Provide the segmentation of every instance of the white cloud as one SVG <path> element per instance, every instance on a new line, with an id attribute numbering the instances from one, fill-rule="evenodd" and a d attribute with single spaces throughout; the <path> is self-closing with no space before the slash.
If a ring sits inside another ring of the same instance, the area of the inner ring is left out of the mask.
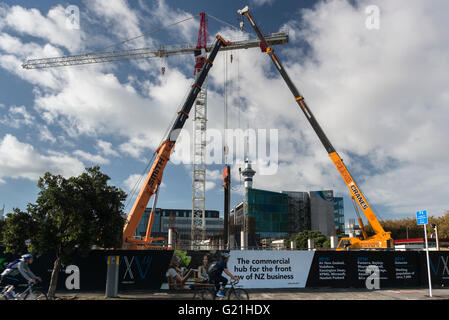
<path id="1" fill-rule="evenodd" d="M 143 34 L 139 26 L 139 16 L 138 12 L 130 8 L 125 0 L 117 0 L 113 1 L 103 0 L 96 0 L 92 1 L 85 1 L 87 8 L 93 13 L 100 18 L 101 24 L 106 24 L 111 31 L 121 40 L 125 40 L 139 36 Z M 134 47 L 143 47 L 151 44 L 151 42 L 144 42 L 151 38 L 143 38 L 143 37 L 132 41 L 131 45 Z"/>
<path id="2" fill-rule="evenodd" d="M 80 150 L 76 150 L 72 153 L 76 156 L 86 161 L 91 162 L 97 164 L 108 164 L 110 161 L 107 159 L 99 155 L 94 155 L 84 151 Z"/>
<path id="3" fill-rule="evenodd" d="M 13 178 L 15 179 L 20 178 L 28 179 L 34 181 L 48 171 L 54 174 L 61 174 L 66 177 L 74 176 L 81 174 L 84 169 L 83 163 L 76 159 L 66 154 L 57 152 L 49 151 L 47 155 L 37 152 L 33 146 L 29 144 L 20 142 L 14 135 L 6 134 L 0 141 L 0 179 Z"/>
<path id="4" fill-rule="evenodd" d="M 155 5 L 150 8 L 144 5 L 142 6 L 145 10 L 150 16 L 151 20 L 159 22 L 160 26 L 164 26 L 190 18 L 194 15 L 180 9 L 167 5 L 166 1 L 162 0 L 157 0 Z M 197 40 L 199 25 L 199 21 L 200 19 L 198 15 L 197 18 L 189 20 L 171 27 L 167 29 L 170 33 L 170 35 L 177 37 L 182 40 L 186 42 L 190 43 Z"/>
<path id="5" fill-rule="evenodd" d="M 38 58 L 52 56 L 60 56 L 62 52 L 50 44 L 48 44 L 41 46 L 35 43 L 24 43 L 18 38 L 5 33 L 0 33 L 0 49 L 6 53 L 0 55 L 0 66 L 13 74 L 15 74 L 24 80 L 36 85 L 42 86 L 44 88 L 57 89 L 62 87 L 61 81 L 62 80 L 58 73 L 53 70 L 26 70 L 21 67 L 24 61 L 31 57 L 36 57 Z"/>
<path id="6" fill-rule="evenodd" d="M 34 124 L 35 118 L 26 110 L 25 106 L 11 106 L 7 115 L 4 116 L 0 121 L 3 124 L 17 129 L 23 126 L 30 126 Z"/>
<path id="7" fill-rule="evenodd" d="M 257 6 L 260 6 L 268 4 L 270 5 L 274 3 L 276 1 L 274 0 L 251 0 L 251 3 Z"/>
<path id="8" fill-rule="evenodd" d="M 124 186 L 126 190 L 126 191 L 131 192 L 135 190 L 135 193 L 133 198 L 135 198 L 140 191 L 146 178 L 146 174 L 131 174 L 128 178 L 123 181 Z M 163 181 L 161 184 L 161 188 L 164 188 L 166 185 Z"/>
<path id="9" fill-rule="evenodd" d="M 206 174 L 206 178 L 210 180 L 222 180 L 222 172 L 221 172 L 218 170 L 207 170 Z"/>
<path id="10" fill-rule="evenodd" d="M 138 193 L 142 186 L 145 180 L 145 177 L 140 174 L 132 174 L 123 182 L 124 186 L 128 192 L 132 191 L 132 190 L 136 189 Z"/>
<path id="11" fill-rule="evenodd" d="M 47 126 L 44 125 L 40 125 L 39 128 L 40 135 L 39 139 L 42 141 L 50 141 L 48 142 L 55 143 L 56 141 L 56 139 L 50 131 Z"/>
<path id="12" fill-rule="evenodd" d="M 165 75 L 167 82 L 151 84 L 148 98 L 140 95 L 129 85 L 120 83 L 113 74 L 106 74 L 89 70 L 67 70 L 66 87 L 61 91 L 49 94 L 39 94 L 36 98 L 36 105 L 37 109 L 48 123 L 59 123 L 70 136 L 86 135 L 91 136 L 114 134 L 129 139 L 119 146 L 119 150 L 138 158 L 146 148 L 156 148 L 159 144 L 165 131 L 179 106 L 179 102 L 183 100 L 184 90 L 189 87 L 190 81 L 178 71 L 173 70 Z"/>
<path id="13" fill-rule="evenodd" d="M 119 156 L 119 155 L 112 147 L 112 143 L 106 141 L 100 140 L 98 140 L 97 145 L 97 146 L 105 156 Z"/>
<path id="14" fill-rule="evenodd" d="M 2 16 L 3 24 L 23 34 L 30 35 L 36 37 L 42 38 L 55 45 L 64 47 L 72 52 L 79 51 L 82 47 L 84 33 L 80 30 L 71 29 L 66 27 L 66 19 L 65 8 L 60 5 L 58 5 L 50 9 L 46 17 L 41 14 L 39 10 L 35 9 L 26 9 L 19 6 L 15 6 L 4 9 L 0 16 Z"/>
<path id="15" fill-rule="evenodd" d="M 216 187 L 216 183 L 211 181 L 206 181 L 205 186 L 205 191 L 208 191 L 214 189 Z"/>

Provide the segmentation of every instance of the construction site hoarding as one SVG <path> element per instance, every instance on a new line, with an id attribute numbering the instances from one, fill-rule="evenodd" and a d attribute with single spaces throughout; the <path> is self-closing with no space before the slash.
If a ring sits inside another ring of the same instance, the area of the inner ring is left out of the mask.
<path id="1" fill-rule="evenodd" d="M 371 270 L 378 270 L 379 285 L 381 289 L 386 288 L 428 287 L 425 252 L 421 251 L 342 251 L 258 250 L 231 250 L 227 266 L 230 272 L 241 279 L 238 285 L 247 288 L 309 288 L 318 287 L 341 288 L 366 288 L 367 281 L 375 275 Z M 71 262 L 63 265 L 59 275 L 58 290 L 79 291 L 104 291 L 106 287 L 107 263 L 108 256 L 114 255 L 119 256 L 118 291 L 147 290 L 194 290 L 197 283 L 204 283 L 205 272 L 201 265 L 209 265 L 221 258 L 221 251 L 211 250 L 94 250 L 84 257 L 73 255 Z M 449 286 L 449 251 L 431 251 L 430 256 L 430 265 L 432 284 L 435 287 Z M 32 271 L 43 279 L 43 288 L 49 285 L 55 255 L 46 254 L 36 257 L 31 267 Z M 7 264 L 18 257 L 7 253 L 0 248 L 0 273 L 4 270 Z M 172 281 L 178 274 L 185 281 L 181 284 Z"/>

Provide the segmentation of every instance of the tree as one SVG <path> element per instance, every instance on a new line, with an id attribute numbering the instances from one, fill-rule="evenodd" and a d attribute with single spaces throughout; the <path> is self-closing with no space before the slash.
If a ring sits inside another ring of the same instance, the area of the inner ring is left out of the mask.
<path id="1" fill-rule="evenodd" d="M 394 220 L 386 220 L 380 222 L 385 231 L 391 232 L 392 239 L 404 239 L 423 238 L 424 234 L 423 227 L 417 224 L 415 216 L 412 218 L 406 218 Z M 437 217 L 429 216 L 429 222 L 426 228 L 429 236 L 435 231 L 430 227 L 431 222 L 437 225 L 439 238 L 449 238 L 449 210 L 443 216 Z M 368 235 L 373 235 L 374 233 L 372 228 L 369 224 L 365 226 Z"/>
<path id="2" fill-rule="evenodd" d="M 3 238 L 7 252 L 15 253 L 22 252 L 23 248 L 21 245 L 26 239 L 30 239 L 30 251 L 38 255 L 49 252 L 56 254 L 48 292 L 49 299 L 54 297 L 59 273 L 62 263 L 69 264 L 75 254 L 86 256 L 94 245 L 105 248 L 121 247 L 123 224 L 124 226 L 123 209 L 123 202 L 126 198 L 126 194 L 120 189 L 107 185 L 108 176 L 100 172 L 99 166 L 88 168 L 79 176 L 66 179 L 60 175 L 53 175 L 48 172 L 38 180 L 39 193 L 35 204 L 28 204 L 26 213 L 18 211 L 14 214 L 8 215 Z M 24 222 L 30 227 L 19 234 L 18 229 L 23 228 Z"/>
<path id="3" fill-rule="evenodd" d="M 36 224 L 32 217 L 28 212 L 24 212 L 17 208 L 13 208 L 13 213 L 8 213 L 4 221 L 2 221 L 1 240 L 2 243 L 5 247 L 5 251 L 18 254 L 23 254 L 27 252 L 28 248 L 26 242 L 31 236 L 35 230 Z"/>
<path id="4" fill-rule="evenodd" d="M 307 230 L 292 236 L 291 240 L 296 242 L 296 247 L 299 249 L 308 249 L 308 239 L 313 239 L 314 241 L 314 246 L 317 248 L 321 248 L 330 247 L 330 239 L 329 239 L 318 231 L 311 231 Z"/>
<path id="5" fill-rule="evenodd" d="M 2 244 L 2 239 L 1 234 L 2 236 L 4 228 L 5 224 L 5 221 L 2 219 L 0 219 L 0 247 Z"/>

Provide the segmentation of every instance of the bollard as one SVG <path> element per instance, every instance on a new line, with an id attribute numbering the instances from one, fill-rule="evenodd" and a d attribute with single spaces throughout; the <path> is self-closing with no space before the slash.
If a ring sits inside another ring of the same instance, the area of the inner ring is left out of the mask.
<path id="1" fill-rule="evenodd" d="M 248 242 L 247 233 L 245 231 L 241 231 L 241 250 L 246 250 L 248 245 L 247 242 Z"/>
<path id="2" fill-rule="evenodd" d="M 173 228 L 169 228 L 168 233 L 168 247 L 169 249 L 173 249 Z"/>
<path id="3" fill-rule="evenodd" d="M 313 250 L 314 248 L 314 239 L 308 239 L 308 250 Z"/>
<path id="4" fill-rule="evenodd" d="M 119 256 L 108 256 L 107 263 L 107 273 L 106 288 L 106 292 L 105 296 L 108 298 L 113 298 L 118 297 L 118 287 L 119 265 Z"/>
<path id="5" fill-rule="evenodd" d="M 332 249 L 336 249 L 337 247 L 338 237 L 334 236 L 331 236 L 330 239 L 330 245 Z"/>
<path id="6" fill-rule="evenodd" d="M 296 241 L 291 241 L 290 243 L 290 247 L 292 250 L 296 249 Z"/>

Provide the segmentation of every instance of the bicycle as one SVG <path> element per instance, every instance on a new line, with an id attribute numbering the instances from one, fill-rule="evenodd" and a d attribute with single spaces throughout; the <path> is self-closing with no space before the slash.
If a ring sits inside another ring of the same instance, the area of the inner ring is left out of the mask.
<path id="1" fill-rule="evenodd" d="M 20 284 L 16 286 L 19 287 L 26 287 L 26 289 L 21 292 L 18 292 L 14 294 L 14 298 L 12 299 L 8 297 L 5 293 L 9 289 L 10 285 L 7 286 L 3 288 L 0 294 L 1 298 L 5 300 L 48 300 L 46 293 L 41 289 L 43 288 L 37 287 L 35 283 L 31 283 L 27 284 Z"/>
<path id="2" fill-rule="evenodd" d="M 249 296 L 248 292 L 244 289 L 235 287 L 235 285 L 240 281 L 236 280 L 230 280 L 230 287 L 224 289 L 225 297 L 221 298 L 216 296 L 217 292 L 214 284 L 209 284 L 205 286 L 201 289 L 196 291 L 194 294 L 193 299 L 206 300 L 249 300 Z"/>

